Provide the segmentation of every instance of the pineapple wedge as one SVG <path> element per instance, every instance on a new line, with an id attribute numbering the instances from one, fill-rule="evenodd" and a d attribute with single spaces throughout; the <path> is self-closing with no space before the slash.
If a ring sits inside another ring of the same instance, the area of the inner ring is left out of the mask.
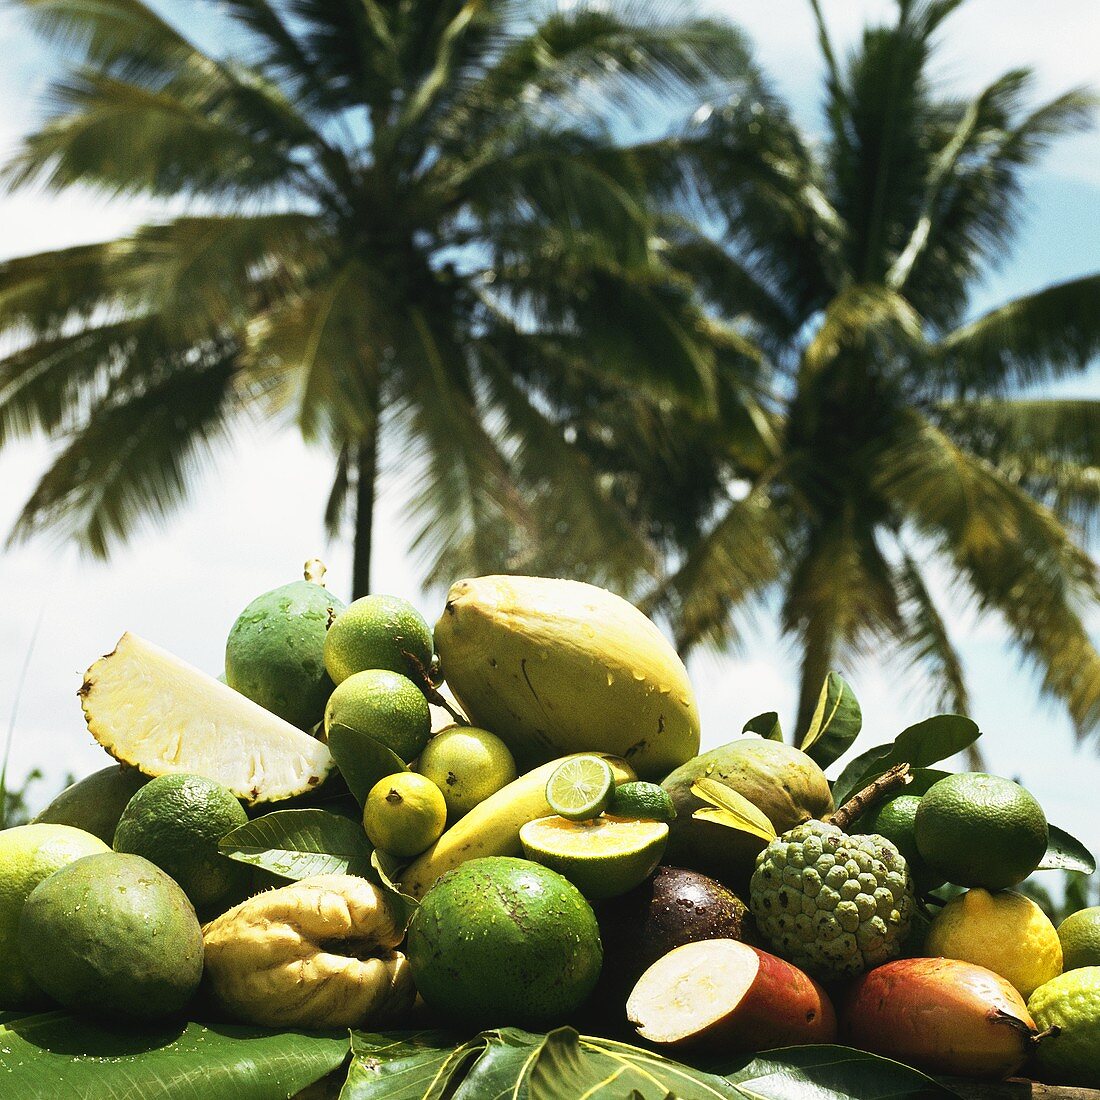
<path id="1" fill-rule="evenodd" d="M 222 683 L 158 647 L 130 633 L 124 633 L 113 652 L 95 662 L 87 672 L 79 694 L 90 733 L 114 758 L 152 776 L 175 773 L 195 773 L 219 782 L 247 803 L 271 802 L 298 795 L 319 785 L 335 765 L 326 746 Z"/>

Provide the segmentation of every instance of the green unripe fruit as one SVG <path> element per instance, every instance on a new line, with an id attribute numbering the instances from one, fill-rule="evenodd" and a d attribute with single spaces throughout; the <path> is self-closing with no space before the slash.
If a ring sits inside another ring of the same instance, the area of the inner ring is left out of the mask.
<path id="1" fill-rule="evenodd" d="M 432 632 L 422 615 L 406 600 L 389 595 L 370 595 L 356 600 L 337 617 L 325 638 L 324 663 L 332 679 L 337 685 L 355 673 L 370 669 L 387 669 L 407 676 L 417 674 L 417 666 L 426 673 L 431 665 L 433 654 Z"/>
<path id="2" fill-rule="evenodd" d="M 191 999 L 201 979 L 203 966 L 202 932 L 193 907 L 179 886 L 161 870 L 140 856 L 112 852 L 84 857 L 62 868 L 38 885 L 27 900 L 20 923 L 19 940 L 23 961 L 35 982 L 67 1009 L 147 1020 L 177 1012 Z"/>
<path id="3" fill-rule="evenodd" d="M 510 857 L 488 857 L 471 860 L 442 876 L 424 897 L 408 928 L 407 952 L 416 987 L 428 1005 L 465 1027 L 516 1025 L 541 1029 L 559 1022 L 582 1004 L 597 983 L 602 962 L 602 947 L 595 915 L 579 891 L 558 873 L 530 862 Z"/>
<path id="4" fill-rule="evenodd" d="M 960 886 L 983 887 L 992 891 L 1009 888 L 1022 881 L 1038 867 L 1048 847 L 1048 824 L 1039 802 L 1019 784 L 1002 777 L 980 773 L 952 774 L 934 784 L 922 798 L 915 817 L 914 832 L 919 853 L 929 867 L 948 881 Z"/>
<path id="5" fill-rule="evenodd" d="M 34 819 L 34 823 L 49 823 L 69 825 L 93 834 L 110 845 L 122 812 L 135 793 L 149 781 L 149 777 L 133 767 L 116 764 L 99 770 L 67 787 Z"/>
<path id="6" fill-rule="evenodd" d="M 200 775 L 166 775 L 153 779 L 133 796 L 120 818 L 114 839 L 114 850 L 143 856 L 173 877 L 199 912 L 218 911 L 242 899 L 251 874 L 248 867 L 221 854 L 218 845 L 222 837 L 249 820 L 240 803 L 229 789 Z"/>
<path id="7" fill-rule="evenodd" d="M 252 601 L 233 624 L 225 648 L 225 683 L 298 728 L 309 729 L 321 719 L 332 685 L 324 666 L 324 648 L 327 631 L 345 605 L 323 586 L 309 581 L 297 581 L 266 593 Z"/>
<path id="8" fill-rule="evenodd" d="M 428 702 L 419 688 L 404 675 L 384 669 L 369 669 L 352 675 L 341 682 L 333 692 L 325 708 L 324 725 L 326 736 L 338 725 L 371 738 L 388 748 L 406 763 L 416 758 L 428 741 L 431 731 L 431 717 Z"/>

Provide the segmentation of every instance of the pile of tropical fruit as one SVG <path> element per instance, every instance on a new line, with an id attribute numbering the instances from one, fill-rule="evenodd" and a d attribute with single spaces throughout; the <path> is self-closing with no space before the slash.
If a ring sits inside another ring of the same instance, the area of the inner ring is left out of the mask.
<path id="1" fill-rule="evenodd" d="M 435 631 L 405 599 L 373 594 L 345 606 L 324 587 L 317 563 L 307 563 L 306 578 L 259 596 L 243 610 L 227 637 L 224 677 L 213 678 L 130 633 L 88 670 L 80 694 L 89 731 L 117 762 L 67 789 L 32 824 L 0 832 L 0 1010 L 56 1004 L 72 1012 L 143 1021 L 175 1015 L 279 1028 L 543 1027 L 577 1021 L 685 1059 L 836 1041 L 937 1074 L 995 1078 L 1025 1072 L 1051 1082 L 1100 1087 L 1100 909 L 1079 910 L 1058 929 L 1016 886 L 1040 868 L 1095 869 L 1088 852 L 1049 822 L 1034 796 L 1009 778 L 932 768 L 972 744 L 979 731 L 965 716 L 938 715 L 853 758 L 832 782 L 825 775 L 860 733 L 861 715 L 848 684 L 831 673 L 798 748 L 784 742 L 775 714 L 753 717 L 739 737 L 700 755 L 700 715 L 684 665 L 656 626 L 631 604 L 588 584 L 526 577 L 486 577 L 455 583 Z"/>

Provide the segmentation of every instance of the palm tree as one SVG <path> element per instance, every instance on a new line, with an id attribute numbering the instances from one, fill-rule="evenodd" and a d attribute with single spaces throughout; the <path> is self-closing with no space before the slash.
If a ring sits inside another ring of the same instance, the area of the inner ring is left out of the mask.
<path id="1" fill-rule="evenodd" d="M 1100 401 L 1043 397 L 1038 387 L 1081 371 L 1100 349 L 1100 274 L 1049 287 L 975 317 L 968 314 L 972 293 L 984 272 L 1002 261 L 1019 219 L 1023 172 L 1055 137 L 1090 123 L 1096 101 L 1080 90 L 1029 108 L 1029 72 L 1010 71 L 970 101 L 938 95 L 927 77 L 935 33 L 962 0 L 901 0 L 895 25 L 869 28 L 846 63 L 837 60 L 817 3 L 813 4 L 827 70 L 824 141 L 804 138 L 774 95 L 742 95 L 714 105 L 682 135 L 676 172 L 664 155 L 649 167 L 680 212 L 664 224 L 665 256 L 695 283 L 707 309 L 741 345 L 717 383 L 726 409 L 721 433 L 691 415 L 657 416 L 608 396 L 603 404 L 562 403 L 582 446 L 618 483 L 618 497 L 670 565 L 649 606 L 668 615 L 684 653 L 700 642 L 735 642 L 752 610 L 773 609 L 801 652 L 800 728 L 806 728 L 827 669 L 864 653 L 895 652 L 929 675 L 942 705 L 966 712 L 967 686 L 940 600 L 945 590 L 1003 618 L 1021 655 L 1041 671 L 1044 691 L 1063 701 L 1080 732 L 1100 724 L 1100 658 L 1081 617 L 1100 597 L 1096 565 L 1084 548 L 1100 499 Z"/>
<path id="2" fill-rule="evenodd" d="M 540 561 L 596 577 L 632 576 L 645 549 L 538 396 L 560 371 L 703 408 L 710 403 L 715 358 L 683 284 L 653 251 L 642 177 L 632 151 L 615 139 L 669 100 L 686 107 L 748 67 L 742 39 L 727 25 L 683 18 L 680 4 L 544 5 L 461 0 L 224 0 L 239 59 L 210 55 L 140 0 L 19 0 L 40 29 L 72 60 L 51 93 L 49 118 L 25 141 L 7 170 L 8 185 L 91 186 L 109 195 L 172 200 L 171 215 L 122 239 L 14 259 L 0 266 L 0 440 L 41 429 L 60 442 L 56 456 L 26 503 L 13 537 L 53 527 L 102 557 L 144 517 L 163 517 L 185 497 L 199 461 L 242 415 L 296 422 L 306 439 L 332 449 L 336 469 L 325 518 L 334 533 L 354 514 L 354 592 L 368 591 L 379 455 L 419 470 L 416 544 L 437 575 Z"/>

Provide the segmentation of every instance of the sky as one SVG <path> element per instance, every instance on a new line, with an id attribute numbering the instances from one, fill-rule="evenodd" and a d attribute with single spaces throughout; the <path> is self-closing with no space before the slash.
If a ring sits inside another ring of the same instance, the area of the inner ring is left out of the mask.
<path id="1" fill-rule="evenodd" d="M 76 696 L 84 669 L 130 629 L 214 674 L 220 672 L 226 634 L 239 611 L 256 595 L 299 576 L 302 562 L 316 555 L 327 561 L 332 588 L 345 597 L 350 583 L 350 545 L 326 539 L 321 520 L 332 460 L 305 447 L 292 432 L 244 427 L 196 478 L 192 502 L 162 526 L 148 528 L 103 565 L 45 537 L 0 553 L 0 737 L 15 717 L 10 773 L 15 785 L 34 766 L 48 775 L 32 792 L 32 801 L 45 802 L 67 773 L 85 774 L 109 762 L 85 729 Z M 1100 738 L 1080 746 L 1063 711 L 1038 697 L 1038 680 L 1006 646 L 1003 624 L 955 603 L 951 626 L 963 655 L 989 770 L 1023 779 L 1052 819 L 1100 853 L 1100 821 L 1093 808 L 1100 783 Z M 1009 67 L 1032 65 L 1038 72 L 1037 95 L 1051 95 L 1081 83 L 1100 87 L 1100 4 L 1086 0 L 972 0 L 945 25 L 939 75 L 962 93 L 974 91 Z M 980 289 L 975 308 L 1100 268 L 1100 131 L 1062 142 L 1029 179 L 1027 213 L 1012 260 Z M 789 724 L 796 704 L 797 658 L 764 619 L 755 638 L 735 655 L 698 654 L 689 664 L 702 712 L 704 748 L 733 739 L 752 714 L 777 708 Z M 711 0 L 703 6 L 738 21 L 755 44 L 760 61 L 789 100 L 801 125 L 812 131 L 821 127 L 816 105 L 822 72 L 806 0 Z M 31 191 L 0 197 L 0 258 L 110 238 L 156 212 L 137 203 L 109 205 L 84 192 L 52 197 Z M 11 5 L 0 11 L 0 158 L 35 119 L 50 70 L 48 58 Z M 868 661 L 840 671 L 851 681 L 865 713 L 858 751 L 887 740 L 933 711 L 921 680 L 894 665 Z M 409 488 L 393 470 L 385 472 L 375 538 L 374 588 L 412 598 L 432 623 L 443 609 L 444 591 L 421 592 L 403 511 Z M 0 534 L 7 531 L 52 452 L 49 440 L 35 439 L 0 449 Z M 839 51 L 847 51 L 867 19 L 889 18 L 894 7 L 885 0 L 824 0 L 823 7 Z M 189 0 L 160 0 L 195 35 L 213 34 L 208 8 Z M 1100 397 L 1100 369 L 1060 385 L 1061 393 Z M 1089 626 L 1100 641 L 1100 615 Z"/>

